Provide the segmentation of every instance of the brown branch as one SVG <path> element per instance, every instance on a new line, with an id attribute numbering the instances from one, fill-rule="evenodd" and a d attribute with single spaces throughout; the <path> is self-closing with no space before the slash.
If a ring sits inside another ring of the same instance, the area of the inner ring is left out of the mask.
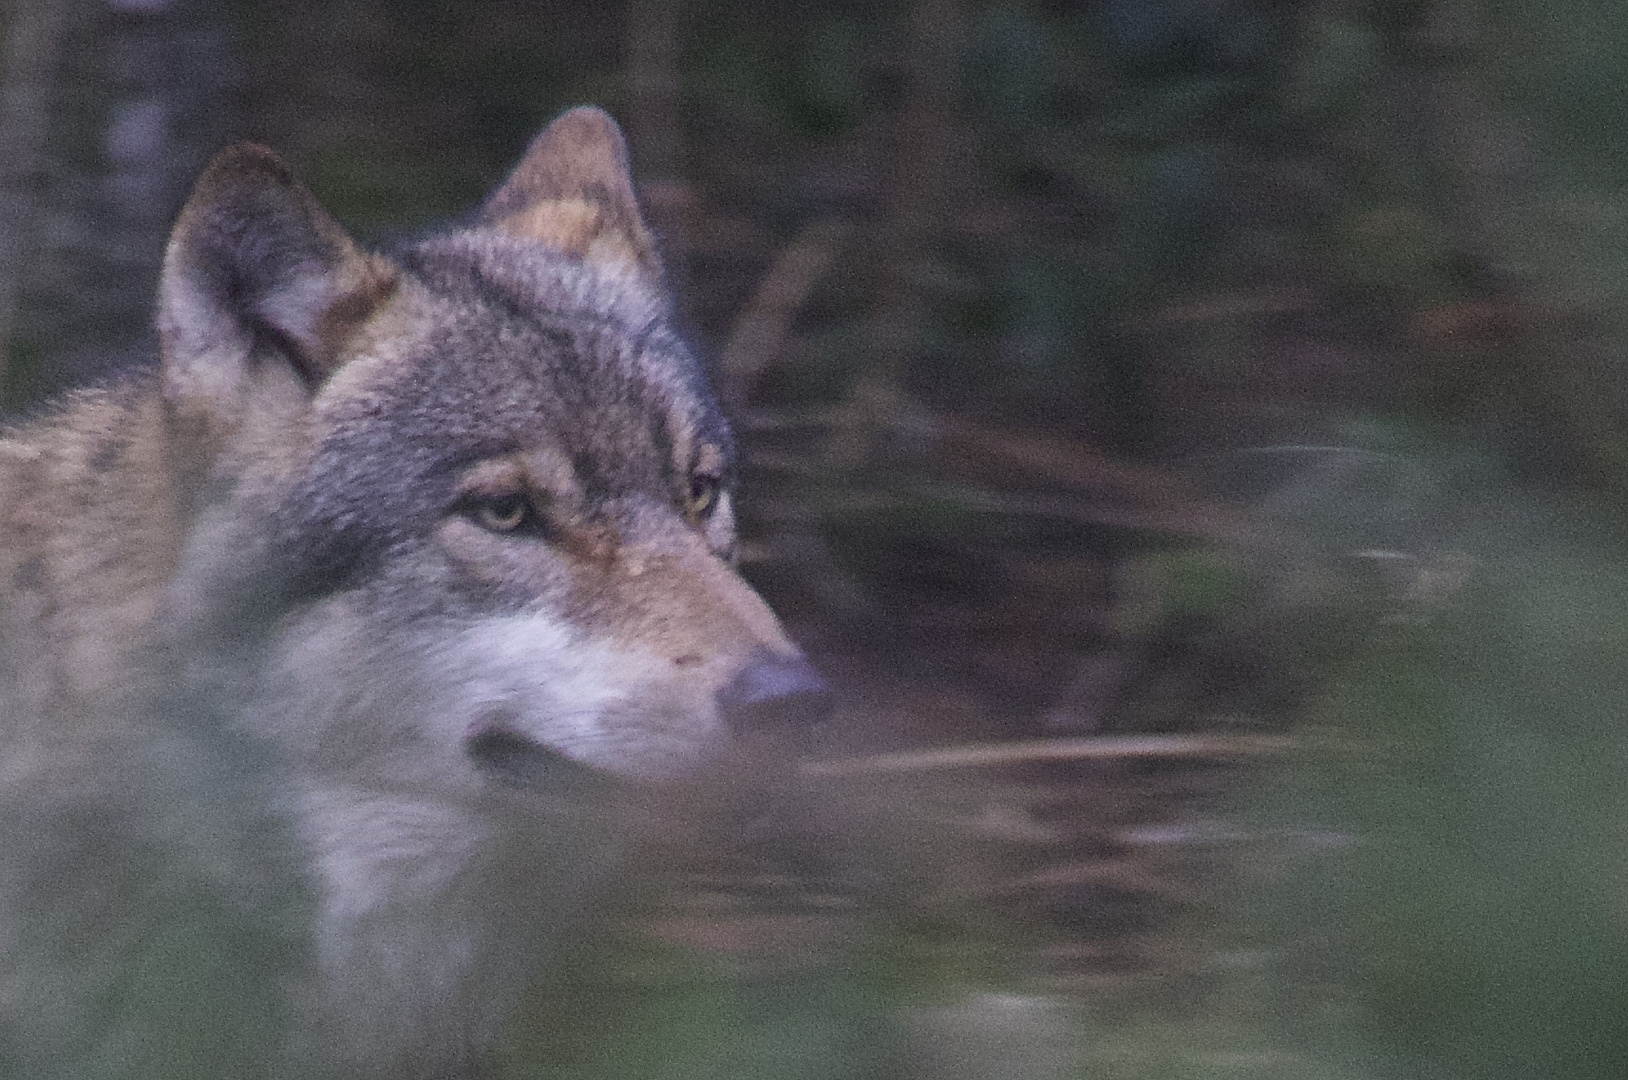
<path id="1" fill-rule="evenodd" d="M 897 389 L 875 388 L 884 428 L 911 434 L 913 442 L 931 444 L 938 471 L 952 485 L 934 492 L 846 493 L 837 500 L 845 506 L 806 500 L 793 515 L 806 518 L 846 507 L 854 511 L 906 506 L 912 498 L 928 495 L 960 501 L 971 508 L 997 512 L 1072 518 L 1106 526 L 1150 530 L 1232 544 L 1247 544 L 1258 537 L 1262 525 L 1239 507 L 1201 495 L 1183 475 L 1166 469 L 1119 460 L 1079 441 L 1044 434 L 1007 431 L 931 408 Z M 827 411 L 793 415 L 747 414 L 739 425 L 746 431 L 768 431 L 844 424 L 844 416 Z M 753 466 L 787 473 L 817 475 L 828 472 L 829 464 L 760 450 L 752 455 Z"/>
<path id="2" fill-rule="evenodd" d="M 1155 897 L 1172 902 L 1194 905 L 1202 903 L 1205 897 L 1202 891 L 1184 883 L 1155 873 L 1131 859 L 1104 859 L 1095 861 L 1070 863 L 1027 875 L 1002 884 L 989 891 L 998 894 L 1010 894 L 1041 890 L 1051 890 L 1084 884 L 1101 885 L 1121 892 Z"/>
<path id="3" fill-rule="evenodd" d="M 1080 442 L 1044 434 L 1029 434 L 997 429 L 959 416 L 937 415 L 933 421 L 942 443 L 941 457 L 956 475 L 977 477 L 997 490 L 1007 489 L 1015 477 L 1030 485 L 1037 480 L 1121 505 L 1120 512 L 1158 527 L 1228 542 L 1247 540 L 1253 526 L 1239 509 L 1201 496 L 1183 477 L 1168 470 L 1121 461 Z M 1099 513 L 1113 513 L 1109 507 L 1100 507 Z"/>
<path id="4" fill-rule="evenodd" d="M 796 317 L 812 289 L 829 268 L 852 233 L 854 225 L 840 218 L 825 218 L 805 226 L 777 256 L 753 297 L 743 308 L 722 351 L 719 364 L 720 380 L 727 403 L 737 407 L 745 405 L 762 373 L 775 361 L 787 340 Z"/>
<path id="5" fill-rule="evenodd" d="M 845 777 L 967 768 L 995 767 L 1051 761 L 1126 760 L 1256 757 L 1284 753 L 1294 745 L 1288 738 L 1277 736 L 1132 735 L 1128 736 L 1096 736 L 936 748 L 803 763 L 799 772 L 808 777 Z"/>

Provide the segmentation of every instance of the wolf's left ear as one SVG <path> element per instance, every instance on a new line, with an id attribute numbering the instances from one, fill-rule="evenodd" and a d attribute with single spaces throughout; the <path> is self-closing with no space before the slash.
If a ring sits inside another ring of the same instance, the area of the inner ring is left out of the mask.
<path id="1" fill-rule="evenodd" d="M 158 309 L 165 395 L 172 403 L 217 422 L 231 423 L 238 417 L 251 369 L 267 361 L 288 364 L 307 385 L 317 387 L 342 361 L 346 344 L 395 292 L 398 273 L 387 260 L 365 254 L 269 149 L 242 143 L 218 154 L 204 172 L 173 230 L 164 260 Z"/>
<path id="2" fill-rule="evenodd" d="M 581 106 L 562 114 L 537 136 L 512 174 L 488 199 L 479 218 L 484 226 L 559 249 L 598 266 L 630 268 L 659 279 L 661 270 L 654 243 L 639 210 L 630 173 L 625 141 L 615 121 L 601 109 Z"/>

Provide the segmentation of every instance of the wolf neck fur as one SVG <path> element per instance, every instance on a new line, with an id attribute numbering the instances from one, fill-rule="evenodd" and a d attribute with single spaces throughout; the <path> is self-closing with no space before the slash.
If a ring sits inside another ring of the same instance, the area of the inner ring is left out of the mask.
<path id="1" fill-rule="evenodd" d="M 155 377 L 147 374 L 109 388 L 78 393 L 54 413 L 0 435 L 0 489 L 7 494 L 0 506 L 0 596 L 5 599 L 5 657 L 32 672 L 31 681 L 49 680 L 53 694 L 66 693 L 79 702 L 123 697 L 133 654 L 147 648 L 164 587 L 176 570 L 181 534 L 164 412 Z M 29 659 L 20 662 L 11 646 L 21 647 Z"/>

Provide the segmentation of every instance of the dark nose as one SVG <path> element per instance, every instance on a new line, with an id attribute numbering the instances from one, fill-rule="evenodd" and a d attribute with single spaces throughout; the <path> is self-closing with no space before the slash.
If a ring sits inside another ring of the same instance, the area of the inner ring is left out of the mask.
<path id="1" fill-rule="evenodd" d="M 761 647 L 754 650 L 747 662 L 729 683 L 718 692 L 718 705 L 731 730 L 739 734 L 782 733 L 795 737 L 811 735 L 831 714 L 833 703 L 828 686 L 808 661 L 799 654 L 780 654 Z"/>

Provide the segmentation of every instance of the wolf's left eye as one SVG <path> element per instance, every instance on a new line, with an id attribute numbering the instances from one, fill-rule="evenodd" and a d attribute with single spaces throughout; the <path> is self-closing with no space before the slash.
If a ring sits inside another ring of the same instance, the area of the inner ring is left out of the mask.
<path id="1" fill-rule="evenodd" d="M 492 532 L 501 533 L 515 532 L 534 518 L 534 511 L 529 497 L 520 493 L 484 494 L 473 496 L 468 503 L 469 513 L 479 525 Z"/>
<path id="2" fill-rule="evenodd" d="M 720 476 L 704 473 L 697 473 L 691 477 L 687 497 L 686 511 L 692 518 L 705 519 L 711 516 L 718 504 L 722 486 L 722 480 Z"/>

